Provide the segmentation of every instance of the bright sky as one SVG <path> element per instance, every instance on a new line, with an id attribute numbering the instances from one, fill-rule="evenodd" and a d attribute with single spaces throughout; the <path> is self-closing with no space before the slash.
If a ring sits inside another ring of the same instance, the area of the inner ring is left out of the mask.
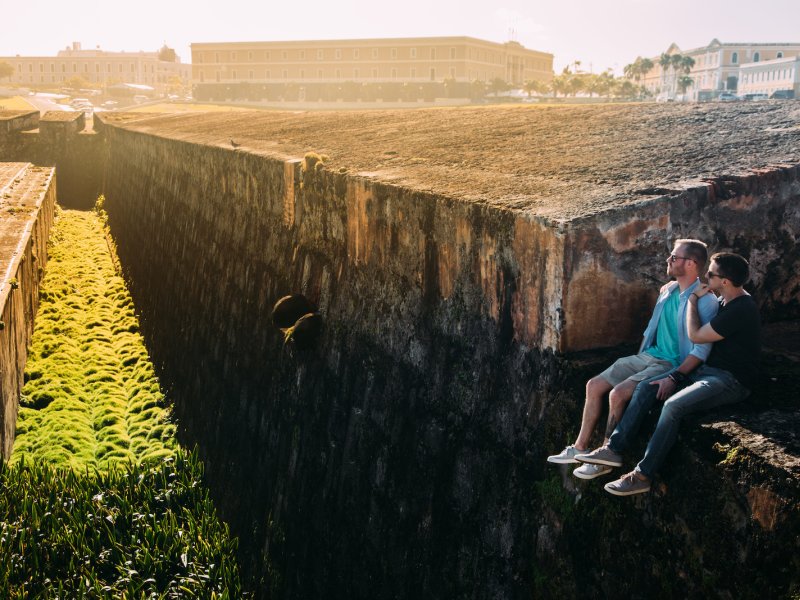
<path id="1" fill-rule="evenodd" d="M 390 2 L 355 0 L 136 0 L 22 1 L 0 0 L 0 56 L 26 55 L 51 56 L 74 41 L 80 41 L 85 49 L 97 46 L 108 51 L 155 51 L 165 42 L 176 50 L 184 63 L 191 60 L 189 44 L 195 42 L 467 35 L 500 43 L 512 38 L 529 48 L 554 53 L 556 71 L 578 59 L 584 68 L 597 72 L 609 67 L 618 72 L 638 55 L 657 56 L 675 41 L 683 50 L 706 45 L 715 37 L 724 42 L 800 42 L 800 0 L 571 0 L 500 0 L 479 2 L 475 0 L 397 0 Z"/>

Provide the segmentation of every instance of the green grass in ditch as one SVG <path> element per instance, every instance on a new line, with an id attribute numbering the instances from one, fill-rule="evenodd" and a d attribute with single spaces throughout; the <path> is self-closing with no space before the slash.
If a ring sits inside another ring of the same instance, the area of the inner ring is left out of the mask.
<path id="1" fill-rule="evenodd" d="M 49 260 L 40 293 L 40 304 L 27 365 L 14 449 L 9 465 L 0 462 L 0 598 L 143 598 L 152 599 L 185 598 L 244 599 L 235 558 L 237 542 L 218 518 L 202 480 L 202 466 L 197 457 L 179 448 L 160 387 L 141 338 L 131 298 L 114 265 L 101 222 L 103 211 L 98 214 L 59 210 L 49 245 Z"/>
<path id="2" fill-rule="evenodd" d="M 25 374 L 26 382 L 22 392 L 12 463 L 26 458 L 81 469 L 107 468 L 112 465 L 172 455 L 175 451 L 174 428 L 140 334 L 131 298 L 122 278 L 116 273 L 100 221 L 94 213 L 61 210 L 50 241 L 50 257 L 41 289 L 39 310 Z"/>

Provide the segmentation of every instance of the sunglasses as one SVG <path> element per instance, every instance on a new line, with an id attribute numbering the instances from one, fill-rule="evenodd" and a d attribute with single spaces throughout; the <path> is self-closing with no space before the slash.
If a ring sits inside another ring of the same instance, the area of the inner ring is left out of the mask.
<path id="1" fill-rule="evenodd" d="M 706 274 L 706 278 L 707 280 L 714 277 L 722 279 L 722 278 L 726 278 L 720 273 L 715 273 L 709 270 Z"/>
<path id="2" fill-rule="evenodd" d="M 688 257 L 684 257 L 673 254 L 670 254 L 667 259 L 668 262 L 674 262 L 678 260 L 691 260 L 695 262 L 692 258 Z"/>

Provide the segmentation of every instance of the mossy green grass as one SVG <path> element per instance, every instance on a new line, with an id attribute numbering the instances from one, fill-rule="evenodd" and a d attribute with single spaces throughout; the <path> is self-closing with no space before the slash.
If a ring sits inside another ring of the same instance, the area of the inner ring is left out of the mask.
<path id="1" fill-rule="evenodd" d="M 80 469 L 105 469 L 118 463 L 138 462 L 153 457 L 167 456 L 175 452 L 174 426 L 140 334 L 132 300 L 122 278 L 115 270 L 101 220 L 94 212 L 60 211 L 49 248 L 50 257 L 40 294 L 40 307 L 29 355 L 21 401 L 12 464 L 25 458 Z"/>

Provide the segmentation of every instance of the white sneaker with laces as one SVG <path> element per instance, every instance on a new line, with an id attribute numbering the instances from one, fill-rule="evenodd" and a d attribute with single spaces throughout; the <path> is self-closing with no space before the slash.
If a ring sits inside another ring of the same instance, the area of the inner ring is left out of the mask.
<path id="1" fill-rule="evenodd" d="M 573 471 L 573 475 L 578 478 L 586 480 L 594 479 L 594 478 L 602 476 L 612 471 L 611 467 L 604 465 L 600 465 L 585 463 Z"/>
<path id="2" fill-rule="evenodd" d="M 575 446 L 569 445 L 561 453 L 547 457 L 547 462 L 557 464 L 570 464 L 579 462 L 574 457 L 578 454 L 585 452 L 577 449 Z"/>

